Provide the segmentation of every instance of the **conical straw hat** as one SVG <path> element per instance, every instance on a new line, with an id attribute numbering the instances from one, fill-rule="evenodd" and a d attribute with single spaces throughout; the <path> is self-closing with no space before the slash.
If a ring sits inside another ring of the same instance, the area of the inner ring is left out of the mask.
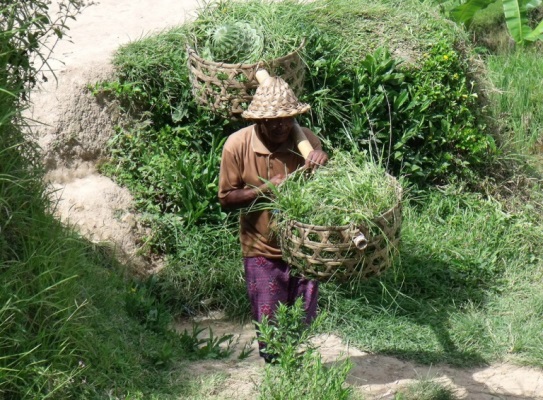
<path id="1" fill-rule="evenodd" d="M 307 112 L 310 108 L 309 104 L 300 103 L 292 90 L 289 86 L 281 77 L 268 77 L 257 89 L 247 110 L 242 113 L 242 117 L 249 119 L 281 118 L 292 117 Z"/>

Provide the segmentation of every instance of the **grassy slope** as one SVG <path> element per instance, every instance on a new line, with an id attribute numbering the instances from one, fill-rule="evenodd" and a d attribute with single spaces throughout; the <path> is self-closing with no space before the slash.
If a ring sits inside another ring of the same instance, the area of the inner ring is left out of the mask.
<path id="1" fill-rule="evenodd" d="M 168 317 L 144 288 L 139 288 L 123 277 L 122 270 L 111 253 L 83 239 L 70 229 L 61 225 L 50 213 L 51 206 L 43 182 L 39 155 L 34 145 L 26 141 L 21 129 L 19 114 L 22 106 L 11 93 L 0 89 L 0 211 L 0 398 L 15 399 L 58 398 L 97 399 L 106 397 L 119 398 L 129 393 L 154 393 L 164 399 L 173 391 L 179 392 L 179 385 L 171 381 L 169 374 L 175 373 L 186 356 L 177 336 L 172 335 L 167 328 Z"/>
<path id="2" fill-rule="evenodd" d="M 498 201 L 491 196 L 473 194 L 461 184 L 451 185 L 447 189 L 414 194 L 405 204 L 405 218 L 400 264 L 383 278 L 343 288 L 332 284 L 324 286 L 321 305 L 330 312 L 330 326 L 362 348 L 396 355 L 423 362 L 448 362 L 461 365 L 483 363 L 506 358 L 541 366 L 541 353 L 535 350 L 539 339 L 534 333 L 542 325 L 530 311 L 537 296 L 526 297 L 522 293 L 533 290 L 533 278 L 541 275 L 541 254 L 537 245 L 541 237 L 539 211 L 537 189 L 522 198 L 530 207 L 525 207 L 514 197 Z M 174 230 L 172 262 L 160 277 L 163 299 L 180 311 L 184 305 L 193 310 L 205 304 L 239 314 L 247 313 L 234 238 L 211 225 L 204 229 Z M 339 0 L 315 3 L 323 8 L 313 10 L 324 26 L 336 28 L 328 33 L 348 40 L 352 46 L 345 47 L 345 59 L 354 61 L 382 43 L 416 62 L 427 47 L 441 35 L 451 40 L 464 37 L 457 29 L 417 3 L 406 1 L 375 2 L 359 1 L 355 10 L 351 3 Z M 138 64 L 137 53 L 125 47 L 118 58 L 120 71 L 136 71 L 141 79 L 145 73 L 145 67 Z M 498 142 L 507 142 L 511 132 L 518 132 L 511 124 L 516 118 L 505 119 L 494 110 L 495 124 L 502 129 Z M 314 96 L 309 99 L 318 114 L 333 104 L 323 90 L 323 97 Z M 504 77 L 499 58 L 488 58 L 493 74 L 489 78 L 497 85 L 498 77 Z M 487 193 L 497 193 L 502 182 L 491 179 L 477 183 Z M 248 9 L 232 7 L 225 3 L 225 18 L 242 17 Z M 507 303 L 518 304 L 518 309 L 509 315 L 500 309 Z M 518 318 L 523 319 L 531 329 L 515 331 Z M 502 160 L 514 158 L 508 147 L 503 147 Z M 153 37 L 135 46 L 149 49 Z M 209 258 L 209 244 L 220 241 L 220 248 L 215 247 Z M 329 82 L 341 76 L 342 69 L 338 67 L 337 74 L 328 76 Z M 518 111 L 534 102 L 529 99 L 518 105 Z M 497 99 L 490 93 L 484 93 L 494 106 Z M 136 56 L 124 67 L 122 61 L 131 55 Z M 519 75 L 518 81 L 525 81 L 529 74 Z M 217 128 L 216 121 L 209 121 L 212 130 Z M 526 60 L 530 57 L 524 53 L 519 59 Z M 224 133 L 230 126 L 216 130 Z M 509 173 L 509 179 L 517 179 Z"/>

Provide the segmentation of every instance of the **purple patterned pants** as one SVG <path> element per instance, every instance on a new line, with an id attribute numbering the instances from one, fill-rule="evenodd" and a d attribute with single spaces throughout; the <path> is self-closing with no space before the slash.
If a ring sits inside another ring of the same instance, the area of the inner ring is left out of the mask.
<path id="1" fill-rule="evenodd" d="M 251 307 L 253 320 L 261 322 L 263 314 L 272 319 L 279 302 L 292 306 L 298 297 L 302 297 L 304 304 L 304 310 L 306 314 L 306 321 L 308 324 L 315 318 L 316 314 L 318 291 L 318 282 L 290 275 L 290 267 L 286 262 L 280 259 L 270 259 L 263 257 L 244 257 L 245 278 Z M 262 353 L 263 344 L 259 343 L 260 352 L 262 356 L 266 356 Z"/>

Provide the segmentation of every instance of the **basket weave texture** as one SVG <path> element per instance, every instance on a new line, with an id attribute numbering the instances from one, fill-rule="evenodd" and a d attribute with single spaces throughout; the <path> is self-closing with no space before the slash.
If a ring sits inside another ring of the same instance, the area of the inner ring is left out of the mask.
<path id="1" fill-rule="evenodd" d="M 299 48 L 291 53 L 277 59 L 250 64 L 231 64 L 207 60 L 200 57 L 193 48 L 187 46 L 189 76 L 192 87 L 192 91 L 196 101 L 201 105 L 209 108 L 214 112 L 226 114 L 231 117 L 238 118 L 252 100 L 254 92 L 259 85 L 255 75 L 258 69 L 265 68 L 272 76 L 279 76 L 286 81 L 297 95 L 302 91 L 305 71 L 299 52 L 305 46 L 303 42 Z"/>
<path id="2" fill-rule="evenodd" d="M 402 218 L 401 209 L 401 190 L 398 188 L 398 201 L 396 205 L 368 223 L 356 226 L 351 225 L 339 226 L 318 226 L 305 224 L 295 221 L 287 221 L 280 231 L 280 242 L 284 259 L 298 271 L 302 276 L 321 281 L 327 281 L 331 280 L 344 281 L 355 279 L 365 279 L 380 275 L 391 265 L 394 258 L 398 253 Z M 359 249 L 353 242 L 354 238 L 359 237 L 362 232 L 368 242 L 364 249 Z"/>

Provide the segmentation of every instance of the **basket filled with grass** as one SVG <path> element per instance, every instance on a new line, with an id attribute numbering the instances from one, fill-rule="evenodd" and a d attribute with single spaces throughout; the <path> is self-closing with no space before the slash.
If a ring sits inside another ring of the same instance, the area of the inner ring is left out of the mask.
<path id="1" fill-rule="evenodd" d="M 250 102 L 258 84 L 256 77 L 257 70 L 264 68 L 273 75 L 282 77 L 298 95 L 302 91 L 304 78 L 304 65 L 301 60 L 300 53 L 304 46 L 304 40 L 296 48 L 279 57 L 267 58 L 272 52 L 266 51 L 264 37 L 261 29 L 254 23 L 238 20 L 232 21 L 219 21 L 215 24 L 206 23 L 205 29 L 200 28 L 195 36 L 192 45 L 187 45 L 187 49 L 189 76 L 195 100 L 201 105 L 207 107 L 213 111 L 236 118 L 240 116 Z"/>
<path id="2" fill-rule="evenodd" d="M 299 274 L 309 278 L 324 281 L 332 279 L 342 281 L 354 279 L 364 279 L 380 275 L 390 266 L 398 251 L 401 223 L 401 204 L 402 190 L 399 181 L 373 162 L 365 161 L 348 153 L 337 152 L 327 165 L 319 168 L 314 174 L 296 173 L 276 188 L 272 201 L 274 209 L 274 228 L 278 236 L 285 260 L 291 264 Z"/>

